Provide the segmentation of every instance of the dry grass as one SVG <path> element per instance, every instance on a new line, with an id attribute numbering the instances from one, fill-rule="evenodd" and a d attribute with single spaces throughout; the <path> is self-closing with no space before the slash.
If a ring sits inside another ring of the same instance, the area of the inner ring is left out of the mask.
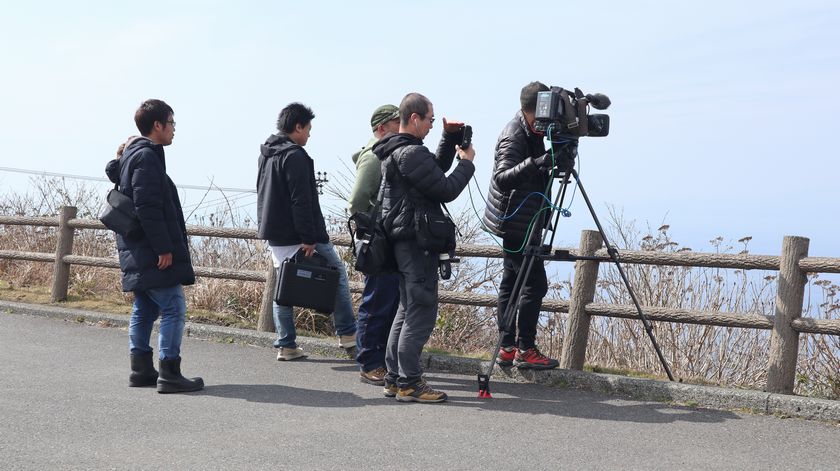
<path id="1" fill-rule="evenodd" d="M 654 323 L 654 332 L 676 376 L 693 383 L 762 388 L 765 382 L 769 331 L 667 323 Z M 624 265 L 642 305 L 773 315 L 777 273 L 723 269 Z M 588 370 L 661 377 L 661 368 L 639 320 L 594 318 L 587 352 Z M 200 278 L 194 286 L 186 288 L 190 320 L 246 328 L 255 328 L 264 283 Z M 443 304 L 428 349 L 485 358 L 497 339 L 495 309 Z M 83 186 L 69 188 L 62 179 L 33 179 L 32 192 L 22 195 L 11 194 L 0 197 L 0 215 L 54 216 L 64 203 L 79 207 L 79 217 L 95 218 L 101 196 Z M 796 393 L 820 397 L 840 398 L 840 337 L 802 334 Z M 103 311 L 129 313 L 132 296 L 121 292 L 118 270 L 73 266 L 67 306 Z M 260 241 L 190 237 L 191 251 L 195 266 L 212 266 L 263 271 L 269 266 L 265 245 Z M 52 273 L 51 264 L 0 260 L 0 299 L 39 303 L 48 302 Z M 667 226 L 642 231 L 613 211 L 610 215 L 610 239 L 621 249 L 675 252 L 692 250 L 671 239 Z M 454 267 L 452 280 L 443 281 L 440 289 L 496 295 L 501 272 L 500 259 L 465 259 Z M 55 248 L 55 229 L 18 226 L 0 226 L 0 249 L 52 253 Z M 810 276 L 804 315 L 826 319 L 840 319 L 839 287 L 833 282 Z M 537 340 L 544 352 L 556 358 L 561 354 L 566 324 L 566 314 L 543 313 Z M 113 236 L 107 231 L 77 230 L 73 253 L 101 257 L 116 257 Z M 603 264 L 600 270 L 596 302 L 630 304 L 629 296 L 613 267 Z M 227 200 L 210 214 L 196 216 L 190 223 L 222 227 L 248 227 L 253 225 Z M 333 329 L 330 317 L 300 309 L 296 323 L 308 335 L 331 336 Z M 463 236 L 462 243 L 488 243 L 472 213 L 457 216 Z M 569 298 L 570 280 L 551 280 L 548 298 Z M 335 211 L 327 218 L 332 232 L 344 231 L 344 215 Z M 731 253 L 736 250 L 719 237 L 709 242 L 714 250 Z M 342 180 L 340 175 L 335 185 L 326 189 L 342 197 Z M 748 251 L 749 236 L 739 240 L 739 251 Z M 350 261 L 349 249 L 337 248 L 345 261 Z M 362 281 L 362 276 L 349 270 L 352 281 Z"/>

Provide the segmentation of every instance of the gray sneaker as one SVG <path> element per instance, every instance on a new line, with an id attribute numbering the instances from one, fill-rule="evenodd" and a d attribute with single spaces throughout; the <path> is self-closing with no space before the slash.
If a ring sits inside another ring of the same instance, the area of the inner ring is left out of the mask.
<path id="1" fill-rule="evenodd" d="M 292 348 L 282 347 L 277 355 L 277 361 L 288 361 L 298 359 L 306 358 L 307 356 L 302 349 L 298 347 Z"/>
<path id="2" fill-rule="evenodd" d="M 354 332 L 353 334 L 349 335 L 343 335 L 339 336 L 339 345 L 340 347 L 348 350 L 356 347 L 356 336 Z"/>

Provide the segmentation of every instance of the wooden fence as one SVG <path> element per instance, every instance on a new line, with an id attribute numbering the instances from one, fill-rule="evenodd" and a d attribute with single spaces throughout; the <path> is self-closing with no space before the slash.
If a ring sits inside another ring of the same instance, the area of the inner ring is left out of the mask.
<path id="1" fill-rule="evenodd" d="M 743 254 L 717 254 L 690 252 L 669 253 L 621 250 L 621 263 L 672 266 L 775 270 L 779 272 L 774 316 L 768 316 L 748 313 L 705 311 L 643 306 L 644 313 L 653 321 L 771 330 L 766 391 L 791 394 L 794 386 L 800 333 L 840 335 L 840 320 L 802 318 L 806 273 L 840 273 L 840 258 L 808 257 L 809 238 L 786 236 L 783 241 L 780 256 L 770 256 Z M 574 280 L 569 301 L 558 299 L 544 299 L 542 310 L 569 313 L 568 327 L 561 357 L 561 367 L 575 369 L 583 368 L 591 316 L 639 318 L 634 306 L 594 303 L 599 261 L 576 261 Z M 62 207 L 58 217 L 34 217 L 0 216 L 0 225 L 57 226 L 58 234 L 55 253 L 37 253 L 0 250 L 0 259 L 7 259 L 54 263 L 54 275 L 51 296 L 53 302 L 66 301 L 71 265 L 119 268 L 118 259 L 72 255 L 74 234 L 77 229 L 105 229 L 98 220 L 76 219 L 76 207 Z M 269 266 L 266 271 L 236 270 L 213 267 L 195 267 L 196 276 L 266 282 L 257 328 L 262 331 L 273 331 L 272 305 L 275 270 Z M 439 291 L 440 303 L 489 307 L 496 306 L 496 296 L 461 292 Z M 256 239 L 256 230 L 195 226 L 187 226 L 188 235 L 242 239 Z M 608 256 L 597 231 L 582 231 L 579 249 L 569 249 L 572 255 Z M 490 246 L 464 245 L 456 252 L 463 257 L 502 258 L 501 248 Z M 349 247 L 349 235 L 332 235 L 333 244 Z M 351 283 L 352 292 L 361 292 L 363 284 Z"/>

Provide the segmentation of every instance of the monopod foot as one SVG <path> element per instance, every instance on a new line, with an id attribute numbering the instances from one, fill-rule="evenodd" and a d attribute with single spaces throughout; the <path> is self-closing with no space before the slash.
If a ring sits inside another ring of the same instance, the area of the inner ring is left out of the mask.
<path id="1" fill-rule="evenodd" d="M 493 397 L 490 392 L 489 383 L 489 376 L 480 374 L 478 376 L 479 389 L 478 398 L 488 399 Z"/>

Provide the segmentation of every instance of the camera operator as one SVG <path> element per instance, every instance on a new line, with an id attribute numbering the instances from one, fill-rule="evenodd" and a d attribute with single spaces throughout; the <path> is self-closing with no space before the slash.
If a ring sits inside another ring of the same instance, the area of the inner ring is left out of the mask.
<path id="1" fill-rule="evenodd" d="M 440 251 L 425 249 L 421 246 L 421 239 L 428 241 L 424 234 L 422 222 L 443 216 L 441 203 L 453 201 L 467 185 L 475 169 L 472 161 L 475 153 L 471 145 L 465 150 L 457 146 L 463 137 L 463 123 L 443 121 L 444 132 L 435 155 L 423 145 L 423 140 L 432 128 L 435 117 L 432 103 L 420 93 L 410 93 L 403 98 L 399 108 L 400 122 L 399 133 L 386 136 L 375 145 L 373 151 L 382 163 L 382 173 L 385 180 L 382 208 L 383 225 L 392 243 L 400 277 L 400 306 L 390 332 L 386 349 L 385 395 L 403 402 L 437 403 L 447 400 L 447 395 L 428 386 L 423 379 L 420 355 L 434 328 L 438 311 L 438 260 Z M 456 151 L 461 159 L 449 177 L 445 173 L 452 165 Z"/>
<path id="2" fill-rule="evenodd" d="M 503 274 L 499 289 L 497 317 L 502 340 L 497 362 L 502 366 L 516 365 L 522 369 L 548 369 L 557 367 L 559 362 L 544 355 L 539 351 L 535 343 L 536 331 L 542 299 L 547 292 L 547 279 L 544 265 L 539 259 L 535 261 L 528 277 L 522 284 L 520 293 L 521 305 L 516 319 L 505 320 L 504 316 L 518 275 L 523 268 L 523 251 L 529 241 L 525 240 L 533 220 L 530 242 L 538 245 L 541 229 L 547 221 L 535 216 L 545 205 L 545 200 L 540 196 L 531 193 L 544 193 L 551 177 L 552 158 L 546 151 L 542 134 L 534 129 L 537 94 L 541 91 L 548 91 L 549 87 L 539 82 L 532 82 L 522 88 L 520 96 L 521 108 L 501 132 L 496 145 L 494 166 L 483 223 L 496 235 L 503 239 Z"/>

